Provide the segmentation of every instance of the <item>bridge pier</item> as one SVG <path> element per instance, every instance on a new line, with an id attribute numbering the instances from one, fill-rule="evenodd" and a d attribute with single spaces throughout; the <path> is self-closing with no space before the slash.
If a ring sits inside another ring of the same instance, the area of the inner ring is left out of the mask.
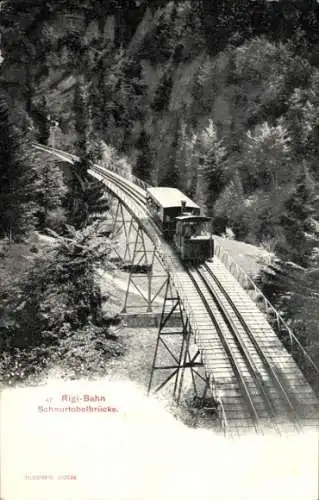
<path id="1" fill-rule="evenodd" d="M 201 398 L 205 398 L 210 388 L 210 379 L 205 373 L 202 356 L 197 347 L 191 340 L 192 332 L 188 317 L 183 309 L 181 301 L 175 288 L 169 276 L 166 281 L 165 293 L 161 316 L 158 331 L 156 346 L 153 360 L 148 390 L 149 395 L 152 392 L 157 393 L 163 389 L 170 381 L 173 386 L 172 392 L 174 400 L 179 404 L 181 400 L 185 378 L 185 370 L 189 369 L 190 381 L 190 390 L 195 397 Z"/>
<path id="2" fill-rule="evenodd" d="M 159 304 L 159 298 L 165 287 L 167 278 L 167 274 L 158 258 L 153 242 L 147 236 L 140 222 L 127 211 L 118 199 L 116 200 L 112 215 L 112 230 L 113 238 L 118 240 L 114 253 L 121 269 L 128 273 L 127 285 L 121 313 L 125 314 L 131 311 L 136 313 L 141 312 L 151 313 L 160 311 L 161 303 Z M 140 305 L 132 304 L 132 300 L 133 294 L 139 298 Z"/>
<path id="3" fill-rule="evenodd" d="M 115 197 L 115 205 L 110 212 L 111 214 L 111 232 L 113 239 L 114 239 L 123 234 L 125 239 L 124 253 L 120 253 L 119 248 L 114 247 L 113 250 L 121 264 L 124 262 L 130 250 L 130 246 L 126 242 L 130 240 L 132 230 L 133 220 L 132 216 L 126 211 L 122 203 Z"/>
<path id="4" fill-rule="evenodd" d="M 167 275 L 157 257 L 155 249 L 153 245 L 148 239 L 143 229 L 137 222 L 132 223 L 133 230 L 131 239 L 127 238 L 126 245 L 129 249 L 126 254 L 130 256 L 130 261 L 125 260 L 122 267 L 128 272 L 128 281 L 123 306 L 122 313 L 126 313 L 130 309 L 143 309 L 150 313 L 156 310 L 155 303 L 164 289 L 167 278 Z M 130 292 L 133 290 L 137 293 L 140 299 L 142 299 L 143 305 L 139 306 L 135 305 L 129 305 Z M 155 265 L 160 267 L 161 273 L 155 271 Z"/>

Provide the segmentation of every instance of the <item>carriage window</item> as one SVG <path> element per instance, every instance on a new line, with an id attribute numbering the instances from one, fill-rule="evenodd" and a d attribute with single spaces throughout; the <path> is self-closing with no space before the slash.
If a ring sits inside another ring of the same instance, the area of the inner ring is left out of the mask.
<path id="1" fill-rule="evenodd" d="M 184 233 L 186 238 L 190 238 L 192 234 L 192 229 L 191 225 L 186 225 L 185 228 L 185 233 Z"/>

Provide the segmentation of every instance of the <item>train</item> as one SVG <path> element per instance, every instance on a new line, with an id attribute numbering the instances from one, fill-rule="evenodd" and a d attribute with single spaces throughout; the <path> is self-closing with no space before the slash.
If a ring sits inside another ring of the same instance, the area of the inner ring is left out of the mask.
<path id="1" fill-rule="evenodd" d="M 162 231 L 163 235 L 175 248 L 182 261 L 199 262 L 213 259 L 214 249 L 214 245 L 211 228 L 211 218 L 201 215 L 201 209 L 197 204 L 178 189 L 169 187 L 154 187 L 146 189 L 146 201 L 147 207 L 154 221 Z"/>

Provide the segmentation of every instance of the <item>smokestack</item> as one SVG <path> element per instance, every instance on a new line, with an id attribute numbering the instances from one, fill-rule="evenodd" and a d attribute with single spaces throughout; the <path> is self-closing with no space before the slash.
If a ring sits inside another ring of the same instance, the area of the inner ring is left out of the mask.
<path id="1" fill-rule="evenodd" d="M 186 201 L 182 200 L 181 202 L 182 212 L 185 211 L 186 207 Z"/>

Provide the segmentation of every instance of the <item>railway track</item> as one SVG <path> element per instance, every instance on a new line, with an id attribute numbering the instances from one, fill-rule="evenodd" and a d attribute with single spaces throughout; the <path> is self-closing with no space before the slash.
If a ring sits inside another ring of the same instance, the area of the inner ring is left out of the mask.
<path id="1" fill-rule="evenodd" d="M 93 175 L 96 174 L 105 181 L 110 181 L 120 188 L 120 190 L 130 197 L 133 202 L 142 210 L 146 212 L 146 206 L 145 208 L 146 203 L 145 194 L 142 194 L 139 187 L 133 185 L 129 185 L 127 182 L 120 180 L 116 174 L 111 173 L 107 172 L 102 168 L 96 165 L 95 165 L 91 172 Z"/>
<path id="2" fill-rule="evenodd" d="M 210 285 L 219 300 L 228 310 L 229 316 L 242 333 L 246 344 L 255 356 L 260 355 L 259 364 L 264 385 L 267 389 L 278 416 L 285 415 L 285 407 L 290 421 L 304 428 L 319 428 L 319 403 L 309 384 L 305 382 L 305 378 L 298 366 L 268 322 L 264 315 L 248 295 L 244 293 L 240 285 L 224 267 L 219 259 L 214 259 L 214 263 L 206 263 L 204 266 L 209 276 Z"/>
<path id="3" fill-rule="evenodd" d="M 288 421 L 294 427 L 299 429 L 300 425 L 295 410 L 294 403 L 279 378 L 271 361 L 259 345 L 252 332 L 245 322 L 236 306 L 225 289 L 207 264 L 194 269 L 190 268 L 189 272 L 205 304 L 224 346 L 226 354 L 232 361 L 233 370 L 240 383 L 240 387 L 243 397 L 246 401 L 252 419 L 257 430 L 262 432 L 266 428 L 273 427 L 279 432 L 282 425 L 287 428 Z"/>
<path id="4" fill-rule="evenodd" d="M 201 319 L 200 323 L 201 337 L 197 341 L 204 359 L 206 368 L 210 370 L 209 354 L 216 345 L 216 331 L 224 349 L 223 355 L 227 354 L 233 373 L 225 383 L 225 378 L 220 385 L 224 388 L 224 394 L 227 385 L 227 398 L 223 400 L 223 411 L 227 420 L 228 429 L 240 434 L 242 430 L 246 431 L 252 427 L 259 433 L 264 433 L 272 430 L 278 433 L 282 433 L 288 430 L 302 430 L 300 418 L 303 405 L 299 405 L 294 393 L 281 379 L 271 357 L 264 350 L 255 337 L 253 329 L 246 322 L 230 295 L 207 263 L 195 269 L 188 267 L 187 272 L 196 290 L 196 294 L 192 293 L 190 284 L 185 276 L 185 270 L 174 250 L 167 245 L 166 252 L 175 271 L 179 273 L 183 288 L 191 299 L 192 306 L 196 308 L 197 314 Z M 145 211 L 145 198 L 135 186 L 129 186 L 123 181 L 112 174 L 106 177 L 102 171 L 101 176 L 110 178 L 134 199 Z M 215 338 L 206 335 L 208 322 L 200 310 L 204 304 L 215 330 Z M 146 225 L 159 236 L 162 234 L 150 218 Z M 314 410 L 314 426 L 317 422 L 317 408 Z M 236 386 L 234 374 L 238 385 L 232 398 L 232 392 Z M 239 398 L 244 403 L 239 410 Z M 213 370 L 215 381 L 218 370 Z"/>

